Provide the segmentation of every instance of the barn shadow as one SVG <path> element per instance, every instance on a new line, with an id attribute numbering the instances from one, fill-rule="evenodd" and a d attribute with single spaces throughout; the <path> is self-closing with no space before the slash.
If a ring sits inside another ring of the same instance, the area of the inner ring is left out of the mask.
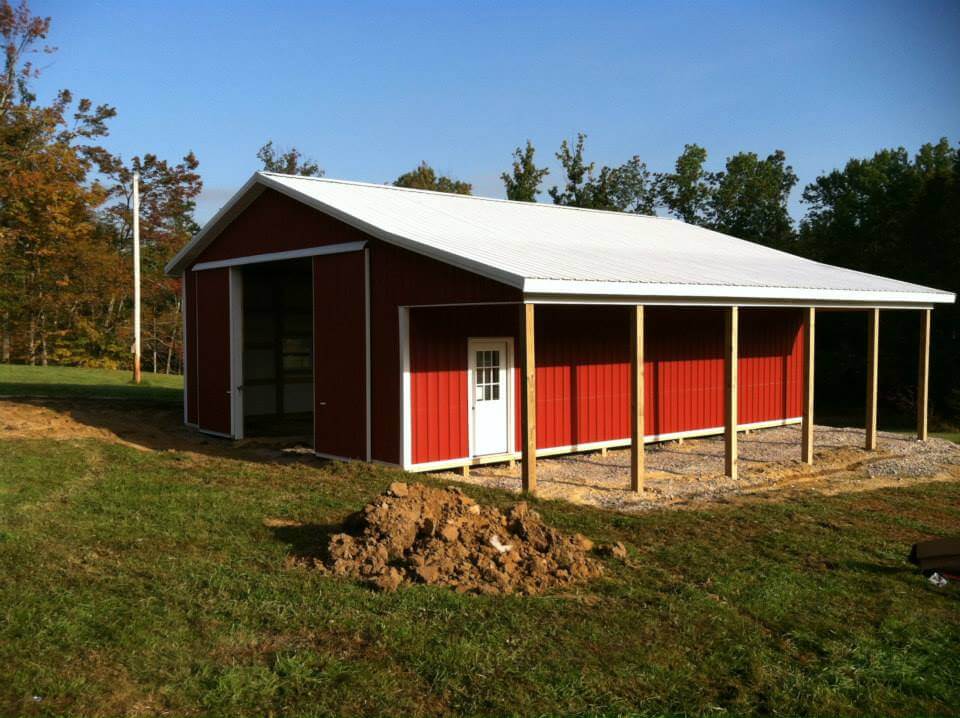
<path id="1" fill-rule="evenodd" d="M 236 441 L 201 433 L 184 425 L 182 404 L 163 401 L 82 397 L 17 397 L 5 396 L 3 401 L 17 406 L 21 427 L 7 427 L 12 431 L 20 431 L 21 436 L 56 439 L 100 438 L 151 451 L 184 451 L 217 458 L 273 463 L 302 463 L 320 466 L 330 462 L 313 455 L 311 447 L 297 437 L 268 437 Z M 37 408 L 36 417 L 30 416 L 29 407 Z M 55 413 L 51 416 L 43 410 Z"/>

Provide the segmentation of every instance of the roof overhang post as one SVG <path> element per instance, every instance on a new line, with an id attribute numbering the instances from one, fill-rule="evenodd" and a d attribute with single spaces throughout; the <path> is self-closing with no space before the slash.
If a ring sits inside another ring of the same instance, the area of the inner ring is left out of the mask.
<path id="1" fill-rule="evenodd" d="M 932 313 L 930 308 L 921 310 L 917 399 L 917 436 L 919 441 L 926 441 L 928 437 L 928 411 L 929 389 L 929 369 L 931 326 Z"/>
<path id="2" fill-rule="evenodd" d="M 725 445 L 725 475 L 732 479 L 738 479 L 737 454 L 738 394 L 738 331 L 739 319 L 737 306 L 731 306 L 725 312 L 725 429 L 724 433 Z"/>
<path id="3" fill-rule="evenodd" d="M 631 490 L 635 492 L 643 492 L 645 467 L 644 446 L 645 421 L 644 346 L 644 305 L 635 305 L 631 314 L 631 472 Z"/>
<path id="4" fill-rule="evenodd" d="M 812 307 L 804 309 L 803 331 L 804 343 L 804 365 L 802 423 L 802 461 L 812 466 L 814 454 L 814 400 L 815 366 L 815 328 L 816 310 Z"/>
<path id="5" fill-rule="evenodd" d="M 868 309 L 867 354 L 867 372 L 865 446 L 866 450 L 871 451 L 877 449 L 877 425 L 878 409 L 877 405 L 878 383 L 879 324 L 880 312 L 879 308 Z"/>
<path id="6" fill-rule="evenodd" d="M 521 324 L 522 344 L 522 360 L 523 368 L 521 379 L 523 397 L 521 407 L 522 459 L 521 473 L 522 479 L 522 490 L 532 494 L 536 492 L 537 485 L 536 464 L 536 374 L 535 347 L 535 304 L 525 302 L 522 306 Z"/>

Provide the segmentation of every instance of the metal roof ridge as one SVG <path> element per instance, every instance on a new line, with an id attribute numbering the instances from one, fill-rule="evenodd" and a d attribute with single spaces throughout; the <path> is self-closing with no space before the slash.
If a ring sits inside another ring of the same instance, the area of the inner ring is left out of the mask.
<path id="1" fill-rule="evenodd" d="M 685 223 L 677 218 L 657 215 L 652 215 L 616 210 L 609 210 L 553 204 L 544 202 L 529 202 L 491 197 L 483 195 L 469 195 L 418 188 L 400 187 L 390 184 L 384 184 L 336 178 L 296 175 L 264 171 L 257 171 L 258 175 L 311 181 L 388 190 L 478 201 L 482 201 L 532 207 L 578 211 L 588 213 L 659 220 Z"/>

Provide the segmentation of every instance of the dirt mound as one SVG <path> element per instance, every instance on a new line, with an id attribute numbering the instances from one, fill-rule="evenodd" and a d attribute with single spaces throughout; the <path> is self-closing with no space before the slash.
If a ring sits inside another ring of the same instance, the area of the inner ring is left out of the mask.
<path id="1" fill-rule="evenodd" d="M 459 592 L 534 594 L 546 589 L 599 576 L 603 570 L 599 561 L 589 555 L 593 542 L 578 534 L 570 536 L 545 525 L 537 513 L 522 501 L 504 513 L 493 507 L 480 505 L 456 488 L 436 489 L 422 485 L 395 482 L 386 492 L 345 522 L 346 532 L 331 537 L 326 558 L 316 564 L 334 575 L 363 579 L 381 590 L 393 591 L 405 582 L 450 586 Z"/>

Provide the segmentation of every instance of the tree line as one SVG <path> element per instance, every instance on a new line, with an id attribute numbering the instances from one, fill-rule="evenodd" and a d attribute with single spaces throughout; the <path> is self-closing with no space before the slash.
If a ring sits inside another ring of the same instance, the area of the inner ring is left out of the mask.
<path id="1" fill-rule="evenodd" d="M 0 87 L 0 362 L 129 367 L 132 337 L 131 232 L 131 183 L 133 172 L 140 172 L 144 355 L 146 370 L 179 372 L 183 336 L 179 282 L 163 276 L 164 263 L 199 229 L 193 217 L 202 181 L 194 152 L 170 161 L 148 152 L 123 159 L 102 146 L 117 109 L 62 91 L 49 103 L 40 103 L 31 86 L 39 73 L 37 59 L 54 50 L 44 45 L 51 19 L 33 16 L 26 4 L 0 0 L 0 32 L 4 56 Z M 800 190 L 805 213 L 795 222 L 788 205 L 799 179 L 781 149 L 766 155 L 743 151 L 726 158 L 720 170 L 709 170 L 707 149 L 688 143 L 670 168 L 654 171 L 636 154 L 617 166 L 599 165 L 587 158 L 586 135 L 581 133 L 554 152 L 560 170 L 555 182 L 530 141 L 515 149 L 501 177 L 508 199 L 633 213 L 665 215 L 819 261 L 960 292 L 960 148 L 943 139 L 924 145 L 913 155 L 903 148 L 881 149 L 871 157 L 850 159 L 843 167 L 822 174 Z M 956 306 L 944 306 L 935 313 L 932 373 L 935 409 L 946 417 L 960 417 L 960 319 Z M 889 373 L 890 402 L 907 408 L 912 400 L 906 376 L 915 368 L 914 332 L 905 313 L 890 313 L 889 329 L 881 332 L 885 347 L 880 370 Z M 850 317 L 825 330 L 832 371 L 817 374 L 832 395 L 855 394 L 858 321 Z M 255 155 L 263 170 L 322 177 L 322 166 L 295 148 L 280 150 L 269 140 Z M 397 186 L 471 195 L 472 183 L 439 173 L 423 161 L 391 182 Z"/>

